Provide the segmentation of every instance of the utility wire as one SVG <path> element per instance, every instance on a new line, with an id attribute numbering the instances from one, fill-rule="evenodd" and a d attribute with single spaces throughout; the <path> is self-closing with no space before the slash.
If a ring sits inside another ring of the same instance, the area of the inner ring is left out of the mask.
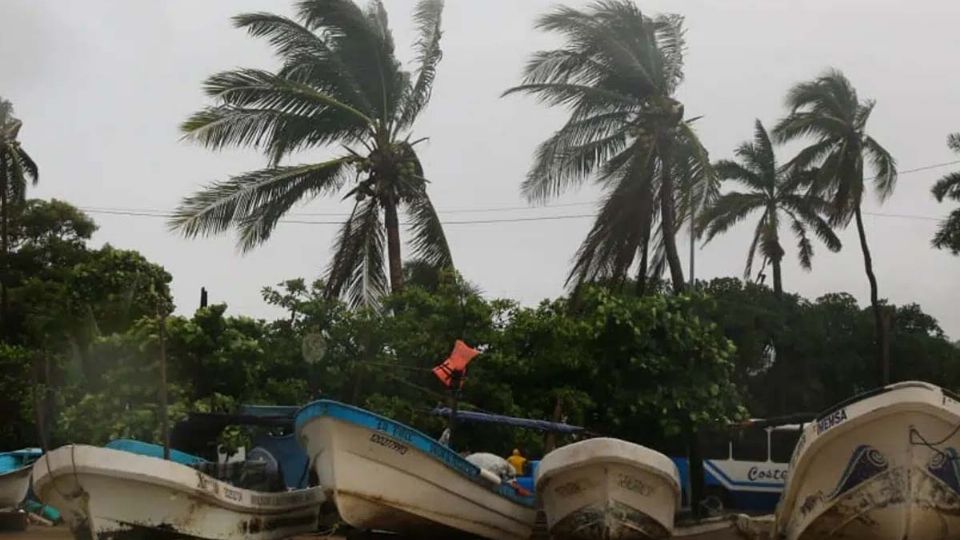
<path id="1" fill-rule="evenodd" d="M 441 225 L 474 225 L 504 223 L 515 223 L 595 218 L 598 214 L 590 213 L 545 216 L 452 220 L 441 220 Z M 172 212 L 158 209 L 117 207 L 85 206 L 79 208 L 85 212 L 95 214 L 168 219 L 174 216 Z M 597 205 L 599 201 L 586 202 L 547 204 L 539 206 L 513 206 L 478 208 L 464 208 L 441 211 L 441 214 L 502 212 L 532 210 L 543 208 L 565 208 Z M 862 212 L 866 215 L 882 217 L 931 221 L 941 221 L 941 218 L 919 215 L 872 212 Z M 898 175 L 902 175 L 960 164 L 960 159 L 898 171 Z M 299 219 L 281 219 L 279 223 L 310 225 L 342 225 L 342 221 L 334 221 Z M 345 218 L 351 215 L 347 213 L 306 212 L 308 213 L 287 213 L 290 218 L 309 217 L 334 217 Z M 875 176 L 863 179 L 867 181 L 879 178 Z M 407 226 L 411 223 L 401 223 Z"/>

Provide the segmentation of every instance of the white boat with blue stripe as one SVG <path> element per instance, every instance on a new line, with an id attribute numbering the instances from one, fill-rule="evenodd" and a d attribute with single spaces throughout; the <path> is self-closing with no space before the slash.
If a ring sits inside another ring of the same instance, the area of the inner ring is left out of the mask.
<path id="1" fill-rule="evenodd" d="M 519 494 L 514 487 L 501 482 L 500 478 L 474 465 L 434 439 L 410 427 L 360 408 L 333 401 L 323 400 L 308 404 L 298 412 L 295 420 L 297 435 L 308 456 L 321 484 L 325 487 L 342 520 L 353 527 L 363 530 L 384 530 L 418 537 L 448 537 L 459 532 L 495 539 L 526 539 L 531 535 L 536 516 L 534 496 Z"/>

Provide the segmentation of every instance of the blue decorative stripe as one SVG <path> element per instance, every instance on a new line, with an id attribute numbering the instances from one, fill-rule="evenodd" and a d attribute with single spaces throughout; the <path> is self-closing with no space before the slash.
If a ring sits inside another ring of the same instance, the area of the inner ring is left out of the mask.
<path id="1" fill-rule="evenodd" d="M 329 400 L 319 400 L 305 406 L 298 411 L 294 420 L 298 436 L 305 425 L 313 419 L 329 417 L 377 432 L 383 433 L 397 441 L 415 448 L 424 454 L 442 463 L 459 474 L 485 487 L 490 485 L 480 477 L 480 469 L 456 453 L 429 436 L 413 428 L 361 408 Z M 516 503 L 530 507 L 535 505 L 535 497 L 519 495 L 510 485 L 501 484 L 492 491 Z"/>

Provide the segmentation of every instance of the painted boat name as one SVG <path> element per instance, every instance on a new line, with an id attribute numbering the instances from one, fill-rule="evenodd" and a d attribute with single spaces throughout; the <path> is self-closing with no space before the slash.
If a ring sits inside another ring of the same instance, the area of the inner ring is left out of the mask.
<path id="1" fill-rule="evenodd" d="M 372 433 L 369 440 L 374 443 L 392 450 L 401 455 L 405 455 L 410 448 L 378 433 Z"/>
<path id="2" fill-rule="evenodd" d="M 638 493 L 644 496 L 651 496 L 655 491 L 653 487 L 648 485 L 639 479 L 625 474 L 618 474 L 618 484 L 621 488 Z"/>
<path id="3" fill-rule="evenodd" d="M 754 466 L 749 469 L 747 476 L 749 481 L 765 480 L 786 481 L 788 473 L 788 469 L 780 469 L 774 468 L 766 469 Z"/>
<path id="4" fill-rule="evenodd" d="M 842 408 L 817 421 L 817 434 L 819 435 L 826 431 L 847 420 L 846 408 Z"/>

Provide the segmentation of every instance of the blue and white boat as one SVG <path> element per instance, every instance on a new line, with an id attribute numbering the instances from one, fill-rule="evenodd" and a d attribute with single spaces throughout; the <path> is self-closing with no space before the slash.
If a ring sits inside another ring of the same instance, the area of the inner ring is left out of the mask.
<path id="1" fill-rule="evenodd" d="M 14 508 L 19 506 L 26 498 L 30 485 L 30 476 L 33 463 L 42 455 L 42 450 L 37 448 L 28 448 L 14 451 L 0 453 L 0 509 Z"/>
<path id="2" fill-rule="evenodd" d="M 536 517 L 535 501 L 532 495 L 524 494 L 495 475 L 474 465 L 434 439 L 410 427 L 363 409 L 332 401 L 322 400 L 306 405 L 295 416 L 296 433 L 308 456 L 321 485 L 325 487 L 342 520 L 353 527 L 364 530 L 385 530 L 417 537 L 445 537 L 465 533 L 493 539 L 527 539 L 531 535 Z"/>

